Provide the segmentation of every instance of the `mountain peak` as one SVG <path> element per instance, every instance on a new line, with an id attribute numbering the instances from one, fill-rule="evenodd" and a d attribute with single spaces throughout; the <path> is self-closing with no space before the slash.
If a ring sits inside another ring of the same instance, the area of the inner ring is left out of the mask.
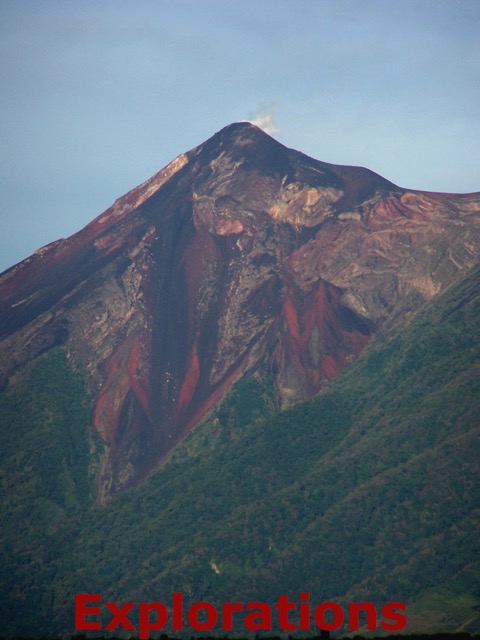
<path id="1" fill-rule="evenodd" d="M 246 120 L 227 125 L 202 144 L 191 151 L 188 155 L 199 159 L 200 163 L 209 163 L 222 168 L 225 175 L 230 174 L 234 166 L 243 171 L 254 172 L 266 178 L 271 178 L 280 182 L 283 187 L 292 189 L 294 184 L 313 187 L 317 189 L 335 189 L 343 194 L 339 201 L 342 207 L 355 207 L 360 202 L 372 197 L 378 191 L 401 191 L 397 185 L 368 169 L 361 167 L 338 165 L 314 159 L 294 149 L 288 148 L 257 126 Z"/>
<path id="2" fill-rule="evenodd" d="M 189 152 L 189 156 L 202 156 L 201 162 L 212 162 L 218 157 L 228 155 L 233 162 L 244 163 L 263 172 L 271 173 L 273 167 L 277 165 L 279 170 L 286 169 L 286 158 L 290 150 L 265 132 L 257 126 L 247 121 L 231 123 L 221 129 L 205 142 Z"/>
<path id="3" fill-rule="evenodd" d="M 113 206 L 72 237 L 54 242 L 0 276 L 0 386 L 5 386 L 22 366 L 55 346 L 63 346 L 73 361 L 81 361 L 92 397 L 92 428 L 105 446 L 98 483 L 98 501 L 140 481 L 176 443 L 216 406 L 235 381 L 258 371 L 270 372 L 274 380 L 277 404 L 283 407 L 313 395 L 355 359 L 372 337 L 407 319 L 426 301 L 442 290 L 478 258 L 479 195 L 458 197 L 405 191 L 367 169 L 322 163 L 285 146 L 248 121 L 229 124 L 198 147 L 177 157 L 157 174 L 115 202 Z"/>
<path id="4" fill-rule="evenodd" d="M 249 137 L 253 140 L 263 137 L 271 138 L 272 137 L 261 128 L 246 119 L 245 121 L 239 121 L 228 124 L 219 131 L 218 134 L 231 136 L 240 138 L 243 137 Z"/>

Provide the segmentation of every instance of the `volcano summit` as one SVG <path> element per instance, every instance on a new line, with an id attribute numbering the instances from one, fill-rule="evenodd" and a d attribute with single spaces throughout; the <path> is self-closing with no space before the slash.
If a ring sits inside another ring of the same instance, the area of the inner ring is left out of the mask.
<path id="1" fill-rule="evenodd" d="M 329 165 L 287 148 L 250 123 L 236 123 L 222 129 L 205 143 L 180 156 L 146 182 L 131 191 L 74 236 L 51 243 L 0 276 L 0 387 L 15 384 L 16 373 L 27 363 L 56 346 L 64 346 L 72 367 L 84 370 L 92 403 L 92 448 L 99 435 L 101 456 L 97 476 L 97 498 L 100 503 L 123 489 L 139 483 L 180 440 L 213 409 L 236 381 L 257 371 L 272 377 L 279 409 L 311 396 L 355 359 L 373 336 L 389 335 L 408 322 L 423 304 L 452 284 L 477 261 L 480 248 L 480 193 L 458 195 L 421 192 L 401 188 L 365 168 Z"/>

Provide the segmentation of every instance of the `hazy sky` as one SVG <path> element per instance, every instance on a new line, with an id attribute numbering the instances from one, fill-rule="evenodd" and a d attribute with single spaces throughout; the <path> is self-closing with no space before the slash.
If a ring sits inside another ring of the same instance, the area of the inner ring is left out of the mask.
<path id="1" fill-rule="evenodd" d="M 480 191 L 480 0 L 0 0 L 0 271 L 26 257 L 42 245 L 75 232 L 109 206 L 116 199 L 167 164 L 175 156 L 199 144 L 230 122 L 247 119 L 265 122 L 280 142 L 327 162 L 367 166 L 396 183 L 411 188 L 457 192 Z"/>

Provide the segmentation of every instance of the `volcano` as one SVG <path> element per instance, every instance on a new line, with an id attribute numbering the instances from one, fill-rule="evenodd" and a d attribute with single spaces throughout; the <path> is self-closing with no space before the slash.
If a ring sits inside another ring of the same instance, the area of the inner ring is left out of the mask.
<path id="1" fill-rule="evenodd" d="M 17 371 L 40 355 L 60 345 L 66 351 L 71 368 L 83 371 L 91 397 L 91 443 L 101 440 L 101 459 L 96 481 L 98 502 L 103 503 L 115 494 L 142 481 L 178 442 L 213 410 L 236 381 L 258 372 L 272 378 L 278 409 L 309 398 L 354 361 L 370 340 L 396 333 L 430 300 L 457 280 L 477 262 L 480 249 L 480 194 L 445 194 L 404 189 L 365 168 L 327 164 L 284 146 L 253 125 L 243 122 L 227 126 L 200 146 L 177 157 L 157 174 L 125 195 L 78 233 L 45 246 L 0 276 L 0 389 L 15 384 Z"/>

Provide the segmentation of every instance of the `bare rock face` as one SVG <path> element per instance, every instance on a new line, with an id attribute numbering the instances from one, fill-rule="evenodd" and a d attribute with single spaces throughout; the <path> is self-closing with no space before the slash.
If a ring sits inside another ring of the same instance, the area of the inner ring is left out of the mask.
<path id="1" fill-rule="evenodd" d="M 65 345 L 74 367 L 80 363 L 86 371 L 92 397 L 92 426 L 104 443 L 103 465 L 99 480 L 99 501 L 141 480 L 161 458 L 213 408 L 237 379 L 260 369 L 273 375 L 281 407 L 311 396 L 355 359 L 374 334 L 391 332 L 477 261 L 480 248 L 480 193 L 460 195 L 405 191 L 367 169 L 326 164 L 284 147 L 248 122 L 228 126 L 199 147 L 180 156 L 147 182 L 134 189 L 76 235 L 50 244 L 0 276 L 0 386 L 13 382 L 17 368 L 56 345 Z"/>

